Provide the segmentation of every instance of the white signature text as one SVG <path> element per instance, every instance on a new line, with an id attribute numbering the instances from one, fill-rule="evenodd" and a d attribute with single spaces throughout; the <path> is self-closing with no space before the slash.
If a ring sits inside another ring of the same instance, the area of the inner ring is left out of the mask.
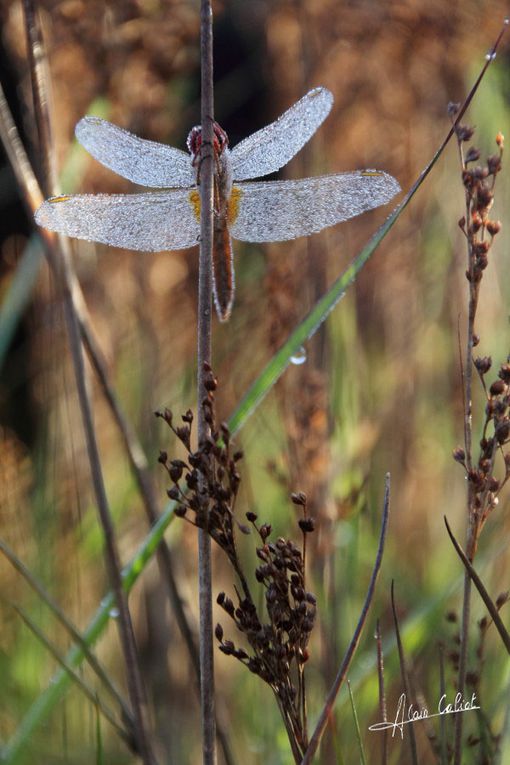
<path id="1" fill-rule="evenodd" d="M 384 721 L 369 726 L 369 730 L 374 731 L 379 731 L 392 729 L 392 736 L 395 736 L 395 732 L 399 730 L 402 740 L 404 726 L 424 719 L 428 719 L 439 716 L 464 712 L 481 708 L 476 705 L 476 695 L 474 692 L 469 700 L 465 699 L 461 693 L 457 693 L 453 702 L 448 702 L 447 695 L 443 694 L 440 699 L 437 708 L 437 712 L 430 713 L 426 707 L 415 707 L 413 704 L 407 705 L 406 693 L 402 693 L 399 699 L 395 716 L 394 721 Z"/>

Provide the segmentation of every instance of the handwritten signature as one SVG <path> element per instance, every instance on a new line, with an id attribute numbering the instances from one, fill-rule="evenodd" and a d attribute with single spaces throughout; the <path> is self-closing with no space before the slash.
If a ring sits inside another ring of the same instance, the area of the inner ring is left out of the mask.
<path id="1" fill-rule="evenodd" d="M 466 700 L 461 693 L 457 693 L 453 702 L 448 704 L 446 693 L 442 695 L 437 706 L 438 711 L 434 713 L 430 713 L 426 707 L 415 708 L 413 704 L 407 705 L 406 693 L 402 693 L 399 699 L 394 721 L 384 721 L 369 726 L 369 730 L 374 731 L 379 731 L 391 729 L 393 738 L 397 729 L 400 731 L 401 738 L 403 739 L 403 730 L 405 725 L 438 716 L 460 713 L 481 708 L 476 705 L 476 694 L 473 693 L 470 700 Z"/>

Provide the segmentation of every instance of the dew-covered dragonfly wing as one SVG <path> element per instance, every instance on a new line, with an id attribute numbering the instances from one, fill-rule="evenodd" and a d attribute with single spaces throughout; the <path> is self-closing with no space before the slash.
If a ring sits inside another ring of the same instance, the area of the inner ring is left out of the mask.
<path id="1" fill-rule="evenodd" d="M 232 173 L 234 180 L 245 180 L 260 177 L 275 172 L 287 164 L 310 139 L 328 115 L 333 103 L 333 96 L 327 89 L 320 87 L 312 90 L 281 115 L 276 121 L 257 131 L 236 145 L 231 151 Z"/>
<path id="2" fill-rule="evenodd" d="M 296 180 L 234 184 L 232 197 L 236 202 L 236 211 L 231 216 L 230 231 L 233 237 L 242 241 L 257 242 L 285 241 L 312 234 L 389 202 L 400 190 L 399 184 L 391 175 L 378 171 L 358 171 L 348 173 L 327 175 Z"/>
<path id="3" fill-rule="evenodd" d="M 156 191 L 147 193 L 111 195 L 105 194 L 75 195 L 55 197 L 45 201 L 36 213 L 36 220 L 39 225 L 68 236 L 128 249 L 149 252 L 188 248 L 198 244 L 200 228 L 196 210 L 190 203 L 190 189 L 170 189 L 165 191 Z"/>
<path id="4" fill-rule="evenodd" d="M 196 172 L 191 163 L 189 154 L 174 147 L 141 138 L 105 120 L 87 115 L 79 121 L 75 130 L 76 137 L 83 147 L 99 162 L 117 174 L 138 185 L 160 188 L 186 188 L 194 185 L 196 181 Z"/>

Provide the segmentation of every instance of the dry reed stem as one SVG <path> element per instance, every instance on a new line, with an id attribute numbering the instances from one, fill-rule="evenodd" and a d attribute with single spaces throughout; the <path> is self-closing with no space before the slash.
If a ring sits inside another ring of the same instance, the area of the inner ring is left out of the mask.
<path id="1" fill-rule="evenodd" d="M 201 0 L 201 114 L 202 136 L 200 163 L 200 236 L 197 359 L 198 368 L 197 379 L 198 407 L 197 418 L 199 444 L 208 434 L 209 430 L 201 403 L 207 394 L 204 382 L 206 367 L 211 361 L 212 266 L 213 238 L 213 128 L 214 111 L 213 86 L 212 10 L 210 0 Z M 211 542 L 206 528 L 198 530 L 200 638 L 201 698 L 202 752 L 204 765 L 214 765 L 215 761 L 214 651 L 213 644 L 211 549 Z"/>

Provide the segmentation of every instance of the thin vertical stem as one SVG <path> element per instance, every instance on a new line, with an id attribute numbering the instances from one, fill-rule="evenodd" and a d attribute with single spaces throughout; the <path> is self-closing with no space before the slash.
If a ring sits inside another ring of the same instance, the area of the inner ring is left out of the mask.
<path id="1" fill-rule="evenodd" d="M 469 471 L 472 467 L 472 379 L 474 336 L 474 324 L 478 299 L 478 285 L 474 285 L 471 279 L 469 285 L 469 299 L 466 355 L 464 369 L 464 398 L 465 404 L 464 427 L 466 465 Z M 463 695 L 467 668 L 467 650 L 469 635 L 471 580 L 467 572 L 465 572 L 461 624 L 458 677 L 456 692 Z M 468 556 L 472 561 L 474 534 L 475 510 L 473 504 L 473 484 L 468 479 L 467 484 L 467 550 Z M 455 723 L 454 764 L 459 765 L 461 761 L 462 745 L 463 715 L 457 714 Z M 473 274 L 473 265 L 471 249 L 468 241 L 468 273 Z M 469 204 L 467 204 L 467 216 L 465 220 L 469 220 Z"/>
<path id="2" fill-rule="evenodd" d="M 33 0 L 23 0 L 23 9 L 27 42 L 27 51 L 31 81 L 35 119 L 38 136 L 38 143 L 42 150 L 39 154 L 41 164 L 40 173 L 43 183 L 43 192 L 53 193 L 56 188 L 58 175 L 56 165 L 52 128 L 52 122 L 50 117 L 49 98 L 47 84 L 47 62 L 41 30 L 39 17 L 35 9 Z"/>
<path id="3" fill-rule="evenodd" d="M 479 284 L 474 278 L 474 263 L 470 237 L 466 239 L 467 253 L 467 270 L 469 289 L 467 331 L 466 329 L 466 355 L 463 368 L 464 430 L 464 440 L 466 467 L 471 472 L 473 462 L 472 451 L 472 392 L 473 370 L 473 349 L 475 345 L 475 319 L 478 302 Z M 466 570 L 464 577 L 463 600 L 460 637 L 459 662 L 456 692 L 463 695 L 467 668 L 467 650 L 469 635 L 471 584 L 470 578 Z M 474 528 L 475 512 L 473 501 L 474 493 L 472 481 L 467 480 L 466 498 L 467 512 L 467 549 L 469 557 L 472 546 Z M 455 720 L 454 763 L 460 765 L 462 748 L 463 715 L 457 714 Z M 466 205 L 465 219 L 468 226 L 470 218 L 470 197 L 467 188 L 465 193 Z M 458 147 L 461 166 L 463 172 L 466 168 L 461 140 L 458 139 Z"/>
<path id="4" fill-rule="evenodd" d="M 201 0 L 201 113 L 202 139 L 200 165 L 201 228 L 200 241 L 198 313 L 198 340 L 197 357 L 198 369 L 197 384 L 198 400 L 197 425 L 199 444 L 208 434 L 209 429 L 205 420 L 202 402 L 207 394 L 204 382 L 206 367 L 211 363 L 212 258 L 213 238 L 213 121 L 214 117 L 213 88 L 212 11 L 210 0 Z M 200 635 L 201 698 L 203 765 L 215 765 L 215 726 L 212 604 L 211 543 L 207 527 L 198 530 Z"/>

